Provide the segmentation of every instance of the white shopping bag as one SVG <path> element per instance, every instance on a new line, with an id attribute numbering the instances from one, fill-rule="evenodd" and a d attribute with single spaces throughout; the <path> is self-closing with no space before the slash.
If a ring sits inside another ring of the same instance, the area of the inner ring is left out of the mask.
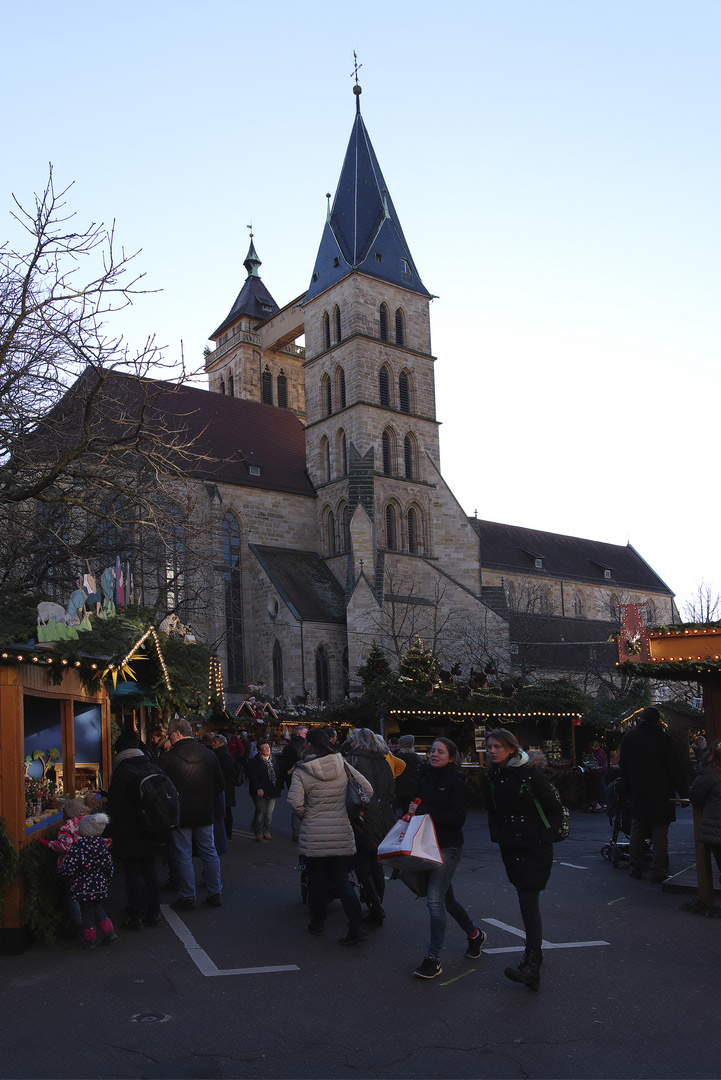
<path id="1" fill-rule="evenodd" d="M 378 851 L 378 860 L 386 864 L 405 869 L 428 869 L 443 862 L 438 844 L 434 825 L 430 815 L 415 815 L 408 821 L 399 820 L 390 830 L 379 846 Z"/>

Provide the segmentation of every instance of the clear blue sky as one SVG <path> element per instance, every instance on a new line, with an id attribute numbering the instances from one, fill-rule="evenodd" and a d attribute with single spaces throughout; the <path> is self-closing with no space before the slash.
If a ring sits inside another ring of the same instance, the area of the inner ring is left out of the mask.
<path id="1" fill-rule="evenodd" d="M 263 280 L 281 305 L 306 289 L 322 231 L 326 191 L 334 191 L 353 118 L 352 49 L 358 51 L 364 118 L 421 276 L 436 298 L 431 311 L 443 472 L 465 510 L 485 518 L 624 544 L 629 540 L 684 602 L 703 578 L 721 591 L 717 416 L 721 395 L 719 355 L 719 137 L 721 5 L 715 0 L 506 0 L 334 3 L 131 0 L 121 5 L 37 0 L 3 6 L 3 154 L 0 163 L 0 237 L 12 236 L 11 192 L 24 200 L 42 186 L 51 160 L 58 183 L 76 181 L 71 200 L 80 220 L 116 220 L 117 234 L 159 293 L 143 298 L 117 325 L 136 346 L 152 332 L 170 353 L 200 364 L 207 336 L 226 315 L 243 281 L 248 224 L 252 219 Z"/>

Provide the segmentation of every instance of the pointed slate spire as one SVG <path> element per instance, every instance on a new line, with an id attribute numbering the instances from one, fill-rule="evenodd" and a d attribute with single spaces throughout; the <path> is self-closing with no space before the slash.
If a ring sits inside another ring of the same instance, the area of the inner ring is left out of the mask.
<path id="1" fill-rule="evenodd" d="M 323 233 L 310 285 L 305 300 L 309 300 L 354 270 L 430 297 L 417 272 L 393 204 L 360 112 L 360 86 L 356 83 L 353 89 L 356 97 L 356 114 L 337 189 Z"/>
<path id="2" fill-rule="evenodd" d="M 262 263 L 258 256 L 253 244 L 253 235 L 251 232 L 249 250 L 244 263 L 249 277 L 259 277 L 258 268 Z"/>
<path id="3" fill-rule="evenodd" d="M 278 306 L 263 283 L 258 273 L 258 268 L 262 263 L 258 256 L 254 246 L 253 235 L 251 231 L 250 245 L 244 263 L 247 273 L 247 277 L 228 315 L 210 337 L 211 341 L 215 339 L 230 325 L 243 315 L 249 316 L 253 320 L 263 321 L 267 319 L 278 310 Z"/>

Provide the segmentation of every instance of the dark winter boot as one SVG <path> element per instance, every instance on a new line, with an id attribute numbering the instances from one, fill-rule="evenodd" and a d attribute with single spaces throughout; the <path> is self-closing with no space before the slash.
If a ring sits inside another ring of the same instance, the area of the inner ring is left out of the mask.
<path id="1" fill-rule="evenodd" d="M 526 948 L 520 964 L 515 968 L 506 968 L 504 972 L 505 976 L 515 982 L 523 983 L 527 989 L 537 991 L 540 983 L 540 968 L 542 961 L 542 953 L 540 949 L 532 949 Z"/>
<path id="2" fill-rule="evenodd" d="M 373 926 L 378 927 L 382 927 L 386 914 L 381 902 L 374 879 L 369 876 L 362 878 L 362 882 L 369 911 L 369 917 L 368 922 Z"/>

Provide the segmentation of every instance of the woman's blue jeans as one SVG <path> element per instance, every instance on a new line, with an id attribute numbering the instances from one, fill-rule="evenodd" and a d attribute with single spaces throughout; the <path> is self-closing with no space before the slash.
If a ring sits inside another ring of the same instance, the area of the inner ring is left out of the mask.
<path id="1" fill-rule="evenodd" d="M 253 828 L 256 836 L 263 834 L 270 834 L 272 820 L 276 799 L 257 795 L 253 797 L 255 807 L 255 813 L 253 821 Z"/>
<path id="2" fill-rule="evenodd" d="M 427 952 L 428 957 L 435 960 L 440 960 L 440 952 L 444 941 L 446 925 L 446 912 L 452 916 L 468 937 L 475 931 L 475 925 L 465 909 L 455 897 L 452 885 L 452 879 L 462 855 L 462 847 L 441 849 L 444 862 L 431 870 L 428 883 L 427 902 L 430 918 L 430 942 Z"/>

